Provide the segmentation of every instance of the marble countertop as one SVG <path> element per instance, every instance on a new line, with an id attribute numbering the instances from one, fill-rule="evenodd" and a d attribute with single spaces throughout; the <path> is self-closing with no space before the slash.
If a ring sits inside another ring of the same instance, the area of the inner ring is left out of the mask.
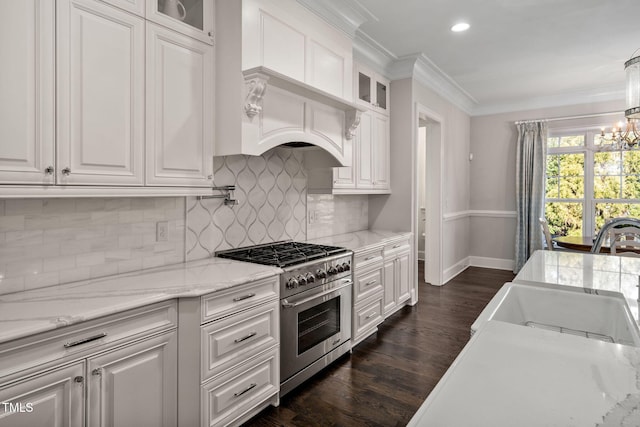
<path id="1" fill-rule="evenodd" d="M 514 283 L 548 283 L 552 284 L 618 292 L 624 296 L 635 319 L 640 319 L 638 307 L 638 299 L 640 290 L 637 286 L 640 282 L 640 258 L 614 256 L 581 252 L 546 251 L 542 250 L 534 253 L 514 279 Z"/>
<path id="2" fill-rule="evenodd" d="M 355 252 L 366 249 L 373 246 L 386 244 L 390 240 L 404 236 L 409 236 L 411 232 L 397 232 L 382 230 L 365 230 L 331 236 L 310 240 L 308 242 L 327 245 L 331 245 L 345 247 Z"/>
<path id="3" fill-rule="evenodd" d="M 280 274 L 282 269 L 273 267 L 218 258 L 210 258 L 202 260 L 172 265 L 130 273 L 59 285 L 41 289 L 4 295 L 0 295 L 0 343 L 41 332 L 58 328 L 166 300 L 182 297 L 195 297 L 229 288 L 244 283 Z"/>
<path id="4" fill-rule="evenodd" d="M 476 334 L 463 350 L 411 420 L 408 426 L 492 426 L 619 426 L 640 424 L 640 348 L 608 343 L 491 320 Z"/>

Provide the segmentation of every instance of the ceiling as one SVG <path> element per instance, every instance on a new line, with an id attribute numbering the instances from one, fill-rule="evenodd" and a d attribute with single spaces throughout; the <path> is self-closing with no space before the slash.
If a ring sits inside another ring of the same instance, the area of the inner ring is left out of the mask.
<path id="1" fill-rule="evenodd" d="M 359 34 L 372 39 L 397 58 L 422 52 L 452 83 L 471 98 L 472 114 L 484 114 L 589 102 L 624 99 L 625 74 L 624 63 L 640 46 L 640 0 L 357 0 L 372 15 L 359 26 Z M 472 27 L 464 33 L 452 33 L 449 27 L 462 20 L 468 22 Z"/>

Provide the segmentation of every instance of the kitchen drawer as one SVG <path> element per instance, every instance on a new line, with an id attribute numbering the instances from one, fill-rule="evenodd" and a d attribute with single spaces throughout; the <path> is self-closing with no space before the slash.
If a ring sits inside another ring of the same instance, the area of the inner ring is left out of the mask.
<path id="1" fill-rule="evenodd" d="M 201 322 L 203 324 L 227 316 L 272 300 L 278 300 L 279 292 L 279 276 L 274 276 L 269 278 L 234 287 L 230 289 L 209 294 L 205 296 L 201 297 L 201 311 L 202 315 Z"/>
<path id="2" fill-rule="evenodd" d="M 0 344 L 0 378 L 28 369 L 56 361 L 60 359 L 72 357 L 83 357 L 90 354 L 155 333 L 175 328 L 177 324 L 176 304 L 175 300 L 155 304 L 89 321 L 55 330 Z"/>
<path id="3" fill-rule="evenodd" d="M 354 253 L 354 264 L 356 269 L 363 267 L 370 264 L 382 261 L 383 251 L 383 246 L 375 246 L 377 247 L 370 248 L 363 250 L 359 250 Z"/>
<path id="4" fill-rule="evenodd" d="M 407 235 L 389 242 L 384 246 L 384 256 L 391 252 L 398 252 L 411 249 L 412 238 L 411 235 Z"/>
<path id="5" fill-rule="evenodd" d="M 378 292 L 382 292 L 383 288 L 382 278 L 383 276 L 383 268 L 382 264 L 379 266 L 374 266 L 374 268 L 366 270 L 362 272 L 358 268 L 354 278 L 354 305 L 362 301 L 366 298 Z"/>
<path id="6" fill-rule="evenodd" d="M 202 386 L 202 397 L 203 425 L 213 426 L 226 425 L 247 413 L 266 400 L 271 398 L 279 392 L 279 365 L 277 348 L 261 354 L 223 375 L 219 376 Z"/>
<path id="7" fill-rule="evenodd" d="M 378 324 L 380 324 L 383 320 L 383 297 L 382 293 L 378 293 L 377 295 L 373 296 L 362 303 L 355 306 L 354 311 L 353 340 L 355 344 L 365 338 L 376 330 Z"/>
<path id="8" fill-rule="evenodd" d="M 278 345 L 279 339 L 279 303 L 275 301 L 224 319 L 207 324 L 201 329 L 201 346 L 203 350 L 202 365 L 202 380 L 205 381 L 215 375 L 265 350 Z"/>

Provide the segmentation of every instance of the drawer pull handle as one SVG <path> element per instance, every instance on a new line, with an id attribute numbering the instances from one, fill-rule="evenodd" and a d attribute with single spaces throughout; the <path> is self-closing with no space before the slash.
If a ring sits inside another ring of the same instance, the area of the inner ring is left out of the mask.
<path id="1" fill-rule="evenodd" d="M 393 246 L 394 250 L 396 248 L 398 248 L 402 245 L 401 244 L 397 244 Z"/>
<path id="2" fill-rule="evenodd" d="M 234 393 L 234 397 L 239 397 L 248 392 L 257 386 L 257 384 L 256 383 L 252 383 L 251 385 L 244 390 L 240 392 Z"/>
<path id="3" fill-rule="evenodd" d="M 372 285 L 377 283 L 377 280 L 373 280 L 371 281 L 366 283 L 365 286 L 367 286 Z"/>
<path id="4" fill-rule="evenodd" d="M 64 344 L 64 348 L 69 348 L 84 344 L 103 338 L 107 336 L 107 333 L 102 333 L 86 338 L 84 338 L 76 341 L 70 342 Z"/>
<path id="5" fill-rule="evenodd" d="M 257 332 L 250 332 L 249 334 L 241 338 L 235 339 L 234 341 L 235 343 L 239 343 L 251 338 L 257 335 Z"/>
<path id="6" fill-rule="evenodd" d="M 363 260 L 367 261 L 375 258 L 375 256 L 370 256 L 368 257 L 367 257 Z"/>
<path id="7" fill-rule="evenodd" d="M 237 297 L 232 300 L 235 302 L 237 302 L 254 297 L 257 294 L 253 293 L 252 293 L 239 297 Z"/>
<path id="8" fill-rule="evenodd" d="M 376 316 L 376 314 L 378 313 L 374 312 L 372 313 L 367 316 L 366 315 L 366 320 L 367 320 L 375 316 Z"/>

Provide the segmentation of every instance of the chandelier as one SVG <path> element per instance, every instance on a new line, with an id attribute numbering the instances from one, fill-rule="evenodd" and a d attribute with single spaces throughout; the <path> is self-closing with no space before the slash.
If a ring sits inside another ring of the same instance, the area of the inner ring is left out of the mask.
<path id="1" fill-rule="evenodd" d="M 640 119 L 640 56 L 635 56 L 624 63 L 626 78 L 626 106 L 625 115 L 627 119 Z M 637 50 L 634 54 L 638 52 Z"/>
<path id="2" fill-rule="evenodd" d="M 639 148 L 640 138 L 640 132 L 638 129 L 635 119 L 627 118 L 626 128 L 623 129 L 623 125 L 620 121 L 617 126 L 613 126 L 609 135 L 607 135 L 605 128 L 601 128 L 601 132 L 599 139 L 600 150 L 627 150 L 637 148 Z"/>

